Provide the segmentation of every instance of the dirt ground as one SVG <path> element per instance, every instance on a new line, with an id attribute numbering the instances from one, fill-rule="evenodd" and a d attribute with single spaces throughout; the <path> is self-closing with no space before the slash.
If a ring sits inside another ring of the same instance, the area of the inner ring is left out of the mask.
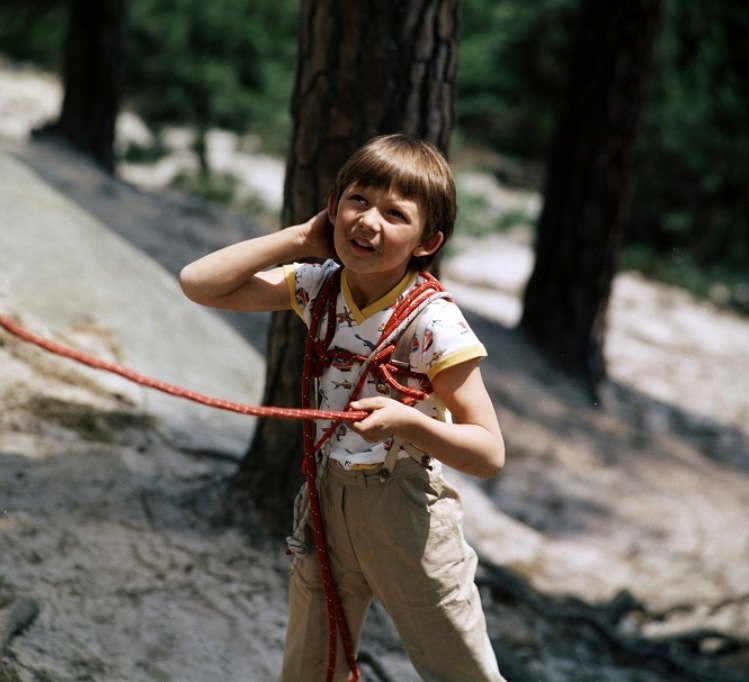
<path id="1" fill-rule="evenodd" d="M 617 278 L 611 305 L 607 352 L 610 374 L 603 405 L 594 410 L 575 386 L 549 369 L 515 329 L 519 295 L 532 258 L 524 233 L 463 241 L 445 266 L 445 279 L 491 354 L 482 368 L 509 446 L 507 468 L 495 481 L 481 482 L 453 475 L 464 501 L 467 534 L 484 561 L 478 577 L 493 641 L 508 681 L 655 682 L 661 680 L 749 681 L 749 320 L 628 272 Z M 223 523 L 222 494 L 242 451 L 224 444 L 200 455 L 180 441 L 143 399 L 61 359 L 51 358 L 0 332 L 0 680 L 215 682 L 275 680 L 282 654 L 287 563 L 282 544 L 257 526 L 239 528 Z M 258 228 L 187 199 L 143 190 L 111 179 L 57 145 L 28 144 L 8 133 L 4 145 L 42 179 L 173 273 L 191 257 Z M 365 632 L 366 680 L 416 680 L 386 615 L 375 604 Z M 67 339 L 117 355 L 117 333 L 94 320 Z M 224 318 L 261 352 L 267 321 Z M 0 314 L 20 315 L 24 310 L 0 286 Z M 15 224 L 1 214 L 1 233 Z M 3 111 L 17 111 L 0 99 L 0 131 Z M 67 310 L 81 302 L 59 300 Z"/>

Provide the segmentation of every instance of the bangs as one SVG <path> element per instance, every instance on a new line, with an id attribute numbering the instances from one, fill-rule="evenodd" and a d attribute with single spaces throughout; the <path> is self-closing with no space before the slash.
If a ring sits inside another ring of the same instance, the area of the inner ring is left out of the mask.
<path id="1" fill-rule="evenodd" d="M 347 173 L 342 174 L 340 186 L 341 191 L 346 187 L 354 183 L 364 186 L 387 190 L 393 189 L 406 198 L 416 198 L 424 200 L 431 194 L 430 189 L 429 174 L 419 167 L 414 158 L 403 158 L 407 155 L 389 153 L 388 155 L 377 153 L 353 159 Z"/>

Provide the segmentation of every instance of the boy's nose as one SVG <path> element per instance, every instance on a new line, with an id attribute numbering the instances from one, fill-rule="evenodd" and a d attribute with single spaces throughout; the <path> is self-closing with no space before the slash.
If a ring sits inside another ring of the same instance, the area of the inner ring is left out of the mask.
<path id="1" fill-rule="evenodd" d="M 379 212 L 376 207 L 372 206 L 360 216 L 360 223 L 367 228 L 374 230 L 378 229 L 381 219 Z"/>

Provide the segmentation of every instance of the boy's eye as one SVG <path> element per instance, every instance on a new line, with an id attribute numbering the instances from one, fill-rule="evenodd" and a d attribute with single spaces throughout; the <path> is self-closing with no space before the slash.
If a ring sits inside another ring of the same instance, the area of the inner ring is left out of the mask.
<path id="1" fill-rule="evenodd" d="M 404 213 L 397 209 L 391 209 L 390 213 L 394 217 L 399 220 L 407 221 L 407 217 Z"/>

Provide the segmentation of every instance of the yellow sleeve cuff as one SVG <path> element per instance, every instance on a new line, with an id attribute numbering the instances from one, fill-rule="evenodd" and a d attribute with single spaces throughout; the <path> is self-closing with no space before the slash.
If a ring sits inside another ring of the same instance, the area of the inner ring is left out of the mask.
<path id="1" fill-rule="evenodd" d="M 429 368 L 427 375 L 430 381 L 438 374 L 448 368 L 473 359 L 486 357 L 488 354 L 482 343 L 478 345 L 469 347 L 452 354 L 442 359 Z"/>
<path id="2" fill-rule="evenodd" d="M 291 308 L 304 322 L 304 315 L 299 305 L 296 295 L 296 287 L 295 266 L 292 264 L 285 264 L 283 267 L 284 275 L 287 287 Z"/>

